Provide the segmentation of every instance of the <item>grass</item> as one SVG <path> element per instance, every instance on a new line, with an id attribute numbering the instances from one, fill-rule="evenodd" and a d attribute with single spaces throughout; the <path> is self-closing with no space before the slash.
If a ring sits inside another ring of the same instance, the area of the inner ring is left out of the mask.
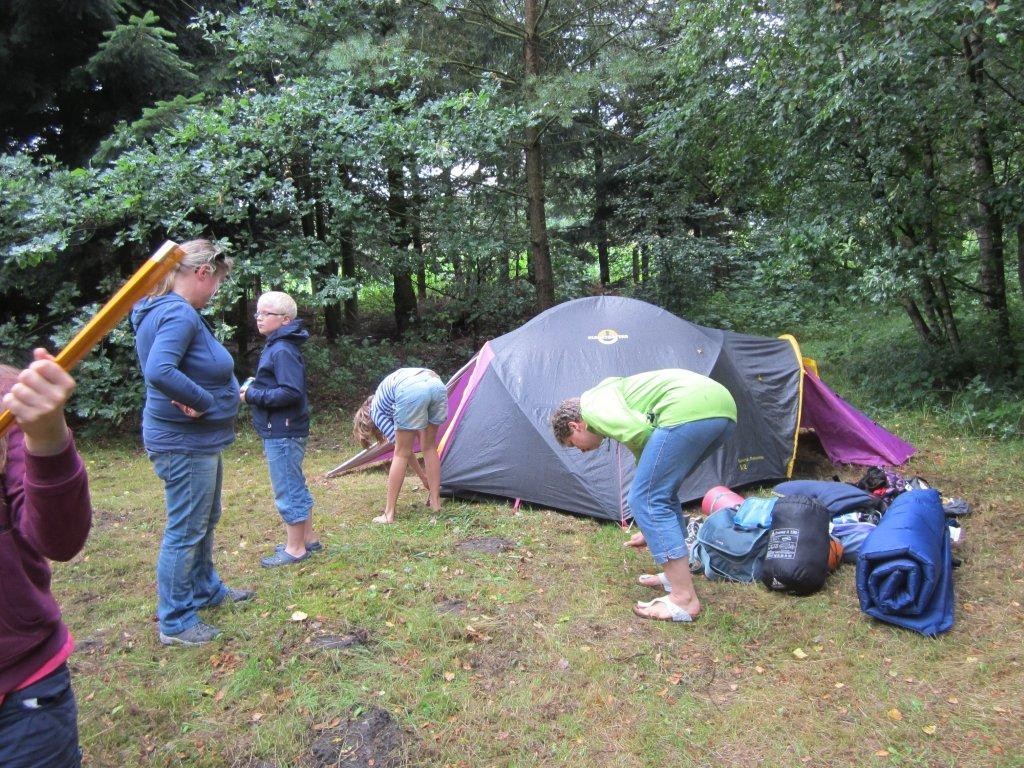
<path id="1" fill-rule="evenodd" d="M 1024 466 L 1020 445 L 945 435 L 926 412 L 898 414 L 898 430 L 923 448 L 908 470 L 974 505 L 956 577 L 956 626 L 934 640 L 870 620 L 858 610 L 853 567 L 845 564 L 818 594 L 803 598 L 781 596 L 753 586 L 698 581 L 706 612 L 693 627 L 638 620 L 628 611 L 632 601 L 650 596 L 633 578 L 651 569 L 647 558 L 624 550 L 619 528 L 544 510 L 448 500 L 440 515 L 429 512 L 413 477 L 407 480 L 394 527 L 369 524 L 382 502 L 384 474 L 372 471 L 326 480 L 323 474 L 353 452 L 341 414 L 319 414 L 305 464 L 317 503 L 316 524 L 327 549 L 300 566 L 264 571 L 257 561 L 282 539 L 258 439 L 245 427 L 225 457 L 224 517 L 218 529 L 217 565 L 228 584 L 258 589 L 254 603 L 204 612 L 225 634 L 215 644 L 197 649 L 165 648 L 156 640 L 154 566 L 163 524 L 162 489 L 136 441 L 82 441 L 97 514 L 86 551 L 70 564 L 55 564 L 54 587 L 79 647 L 72 658 L 86 766 L 320 766 L 311 745 L 354 715 L 383 709 L 393 717 L 401 750 L 375 757 L 376 766 L 704 766 L 1024 766 L 1022 563 Z M 860 470 L 831 466 L 807 446 L 797 476 L 856 478 Z M 505 539 L 511 547 L 494 553 L 459 548 L 474 536 Z M 366 642 L 325 650 L 323 639 L 356 634 Z"/>

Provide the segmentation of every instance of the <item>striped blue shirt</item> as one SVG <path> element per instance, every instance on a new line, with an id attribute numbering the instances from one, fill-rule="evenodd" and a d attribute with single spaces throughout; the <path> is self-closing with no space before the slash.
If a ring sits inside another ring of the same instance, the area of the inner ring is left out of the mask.
<path id="1" fill-rule="evenodd" d="M 381 432 L 389 443 L 394 443 L 396 439 L 395 412 L 397 390 L 402 383 L 430 370 L 422 368 L 401 368 L 388 375 L 378 386 L 375 392 L 370 411 L 371 420 Z"/>

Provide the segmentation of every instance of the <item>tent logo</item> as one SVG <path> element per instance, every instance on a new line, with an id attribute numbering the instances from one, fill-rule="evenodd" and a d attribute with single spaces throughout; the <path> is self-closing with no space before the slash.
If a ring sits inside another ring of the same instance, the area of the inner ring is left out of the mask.
<path id="1" fill-rule="evenodd" d="M 595 340 L 601 343 L 601 344 L 610 345 L 615 343 L 621 339 L 629 339 L 628 335 L 624 334 L 619 334 L 615 329 L 605 329 L 600 331 L 595 335 L 586 337 L 590 340 Z"/>
<path id="2" fill-rule="evenodd" d="M 741 457 L 737 459 L 740 472 L 747 472 L 750 468 L 751 463 L 764 460 L 766 458 L 762 455 Z"/>

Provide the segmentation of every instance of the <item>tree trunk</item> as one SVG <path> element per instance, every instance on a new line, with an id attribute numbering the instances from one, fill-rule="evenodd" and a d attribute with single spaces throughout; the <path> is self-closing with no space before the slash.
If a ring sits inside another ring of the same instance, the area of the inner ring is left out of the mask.
<path id="1" fill-rule="evenodd" d="M 418 172 L 414 165 L 411 172 L 411 208 L 409 219 L 413 249 L 417 256 L 417 297 L 420 303 L 426 299 L 427 290 L 426 271 L 422 232 L 422 196 Z"/>
<path id="2" fill-rule="evenodd" d="M 905 294 L 899 297 L 899 302 L 906 312 L 919 336 L 923 342 L 931 346 L 936 345 L 936 339 L 934 334 L 922 315 L 913 299 L 908 295 Z"/>
<path id="3" fill-rule="evenodd" d="M 979 286 L 983 295 L 983 306 L 996 314 L 996 340 L 1001 349 L 1011 350 L 1011 343 L 1005 281 L 1005 263 L 1001 216 L 993 203 L 998 187 L 994 174 L 991 150 L 987 128 L 988 122 L 984 93 L 985 76 L 983 58 L 983 42 L 980 30 L 974 27 L 962 40 L 969 84 L 976 113 L 976 125 L 972 132 L 972 166 L 974 175 L 977 216 L 975 227 L 979 245 Z M 1012 365 L 1012 355 L 1004 355 L 1005 364 Z"/>
<path id="4" fill-rule="evenodd" d="M 935 168 L 935 159 L 931 138 L 926 136 L 922 142 L 924 147 L 923 160 L 924 173 L 929 183 L 926 188 L 927 214 L 925 221 L 925 239 L 931 264 L 936 266 L 941 264 L 936 208 L 932 193 L 937 184 Z M 932 278 L 932 283 L 936 299 L 936 303 L 943 332 L 953 352 L 958 355 L 962 353 L 962 346 L 943 270 L 939 268 Z"/>
<path id="5" fill-rule="evenodd" d="M 545 206 L 543 155 L 540 126 L 535 124 L 527 127 L 525 133 L 525 149 L 529 231 L 530 235 L 530 265 L 536 291 L 538 311 L 543 311 L 554 305 L 554 281 L 546 223 Z M 539 19 L 538 0 L 525 0 L 525 72 L 527 81 L 540 74 L 540 59 L 538 27 Z"/>
<path id="6" fill-rule="evenodd" d="M 387 179 L 389 194 L 388 210 L 393 226 L 392 244 L 396 254 L 396 260 L 392 266 L 394 311 L 397 337 L 402 337 L 412 321 L 417 320 L 417 303 L 411 272 L 408 266 L 408 250 L 412 240 L 411 234 L 408 224 L 408 203 L 405 197 L 401 167 L 390 167 L 387 172 Z"/>
<path id="7" fill-rule="evenodd" d="M 350 226 L 346 225 L 346 231 L 341 235 L 339 243 L 341 262 L 341 275 L 347 281 L 355 282 L 357 275 L 357 269 L 354 245 Z M 358 292 L 354 291 L 344 302 L 344 327 L 349 333 L 353 333 L 359 329 Z"/>
<path id="8" fill-rule="evenodd" d="M 949 341 L 952 350 L 958 355 L 962 354 L 963 349 L 947 286 L 944 276 L 940 274 L 934 280 L 937 295 L 939 303 L 939 308 L 946 337 Z"/>
<path id="9" fill-rule="evenodd" d="M 1019 288 L 1019 292 L 1024 296 L 1024 222 L 1017 225 L 1017 242 L 1018 260 L 1017 267 Z"/>
<path id="10" fill-rule="evenodd" d="M 332 342 L 339 338 L 343 329 L 341 307 L 338 302 L 333 302 L 323 307 L 325 337 Z M 314 208 L 316 217 L 317 237 L 321 241 L 325 239 L 327 230 L 325 205 L 322 201 L 322 195 L 318 195 Z M 336 259 L 331 259 L 325 264 L 318 266 L 314 273 L 314 279 L 318 278 L 324 283 L 338 276 L 339 264 Z"/>
<path id="11" fill-rule="evenodd" d="M 236 343 L 236 369 L 239 364 L 248 371 L 249 366 L 248 359 L 251 335 L 247 296 L 244 291 L 235 303 L 233 310 L 235 331 L 234 336 Z"/>
<path id="12" fill-rule="evenodd" d="M 607 286 L 610 282 L 609 248 L 606 219 L 608 206 L 605 180 L 603 148 L 600 141 L 600 137 L 596 137 L 593 143 L 594 197 L 594 209 L 592 223 L 599 264 L 599 280 L 602 287 Z M 595 102 L 592 108 L 592 115 L 596 125 L 600 125 L 600 112 L 599 105 Z"/>

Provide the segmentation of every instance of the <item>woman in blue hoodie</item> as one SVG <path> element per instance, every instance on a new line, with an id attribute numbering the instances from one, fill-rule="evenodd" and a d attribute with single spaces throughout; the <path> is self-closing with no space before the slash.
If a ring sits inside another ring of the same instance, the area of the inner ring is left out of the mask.
<path id="1" fill-rule="evenodd" d="M 261 565 L 267 568 L 288 565 L 303 561 L 322 547 L 313 532 L 312 519 L 313 498 L 308 488 L 302 466 L 309 433 L 309 413 L 304 360 L 301 348 L 310 335 L 298 319 L 296 303 L 287 293 L 272 291 L 263 294 L 258 300 L 255 316 L 258 330 L 267 338 L 254 378 L 241 390 L 240 399 L 250 405 L 253 426 L 263 440 L 276 506 L 285 524 L 286 540 L 274 553 L 261 559 Z"/>
<path id="2" fill-rule="evenodd" d="M 252 598 L 253 591 L 227 587 L 213 565 L 213 533 L 221 514 L 222 450 L 234 441 L 234 421 L 240 404 L 232 356 L 215 337 L 199 310 L 206 306 L 232 268 L 232 262 L 212 241 L 200 239 L 181 244 L 186 256 L 153 292 L 133 308 L 131 319 L 136 335 L 136 347 L 146 387 L 142 434 L 144 446 L 165 489 L 167 520 L 157 564 L 159 640 L 162 644 L 201 645 L 215 638 L 219 631 L 200 620 L 197 610 Z"/>

